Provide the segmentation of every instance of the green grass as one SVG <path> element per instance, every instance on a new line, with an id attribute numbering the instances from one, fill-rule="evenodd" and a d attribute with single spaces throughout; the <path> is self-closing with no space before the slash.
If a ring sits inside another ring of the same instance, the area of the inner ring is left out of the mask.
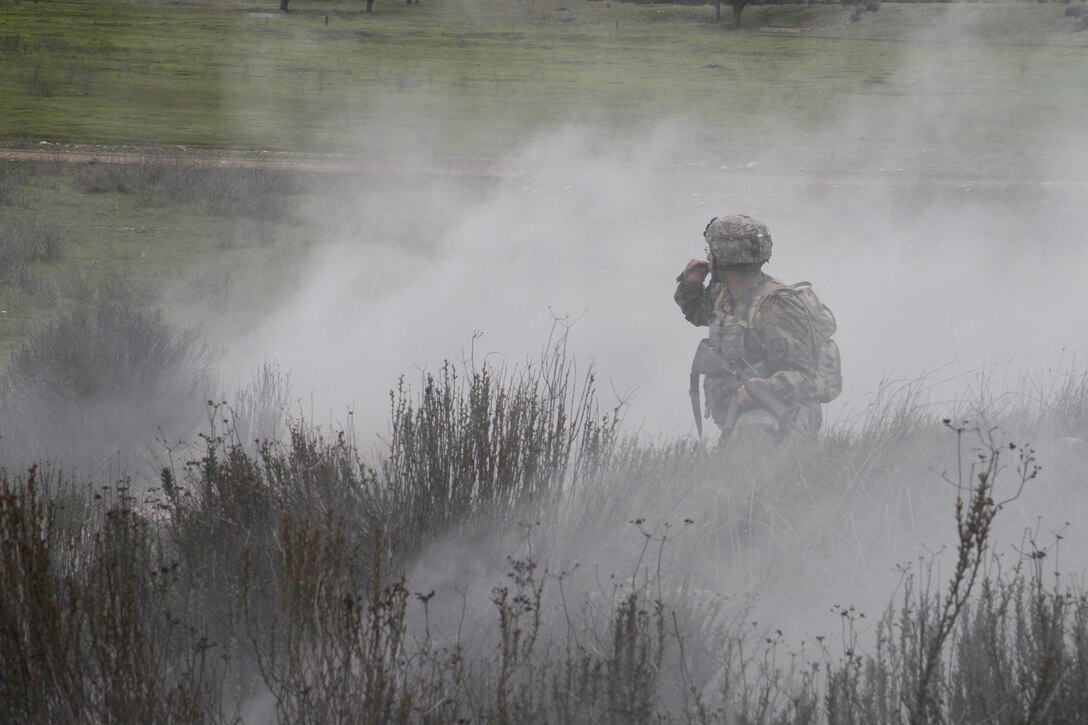
<path id="1" fill-rule="evenodd" d="M 279 14 L 272 3 L 6 2 L 0 11 L 0 145 L 53 149 L 60 144 L 180 153 L 261 155 L 258 150 L 355 154 L 387 160 L 500 159 L 523 147 L 526 141 L 571 119 L 591 125 L 611 138 L 640 139 L 662 118 L 687 120 L 686 160 L 760 158 L 761 169 L 794 172 L 804 159 L 823 158 L 824 168 L 903 168 L 918 173 L 1031 174 L 1017 159 L 1032 158 L 1043 169 L 1062 150 L 1061 136 L 1088 118 L 1088 95 L 1070 92 L 1088 73 L 1088 33 L 1075 33 L 1062 4 L 892 4 L 854 23 L 840 6 L 774 5 L 748 7 L 741 32 L 714 23 L 711 6 L 638 5 L 584 0 L 433 2 L 416 5 L 380 0 L 371 15 L 358 3 L 293 0 L 289 14 Z M 94 281 L 117 271 L 140 286 L 229 305 L 231 293 L 269 300 L 321 232 L 295 210 L 319 205 L 339 183 L 313 175 L 302 180 L 274 219 L 229 208 L 171 191 L 147 192 L 135 171 L 126 189 L 110 187 L 112 171 L 101 166 L 62 171 L 47 164 L 22 181 L 0 181 L 0 224 L 18 214 L 38 213 L 66 239 L 60 259 L 32 265 L 18 282 L 0 282 L 0 360 L 74 293 L 70 274 Z M 917 40 L 918 32 L 952 16 L 961 34 Z M 807 28 L 800 37 L 782 37 L 757 32 L 764 25 Z M 103 191 L 89 191 L 86 177 L 102 176 Z M 909 114 L 927 108 L 919 124 Z"/>
<path id="2" fill-rule="evenodd" d="M 1088 108 L 1068 92 L 1068 82 L 1088 71 L 1083 36 L 1064 29 L 1061 7 L 986 6 L 985 12 L 1011 18 L 1002 25 L 977 16 L 985 47 L 944 43 L 925 48 L 929 62 L 955 69 L 937 87 L 898 75 L 912 51 L 900 40 L 944 8 L 888 5 L 855 24 L 840 6 L 753 6 L 745 12 L 745 30 L 736 33 L 714 23 L 711 7 L 641 5 L 595 2 L 495 2 L 412 5 L 380 2 L 369 16 L 356 4 L 296 0 L 286 16 L 266 4 L 10 3 L 0 7 L 0 68 L 0 138 L 117 144 L 142 143 L 245 149 L 280 149 L 377 153 L 391 148 L 423 155 L 502 155 L 526 135 L 568 118 L 587 118 L 628 134 L 640 131 L 645 120 L 668 115 L 689 116 L 716 132 L 752 122 L 771 107 L 789 131 L 801 132 L 833 117 L 844 97 L 860 102 L 860 110 L 878 110 L 888 96 L 925 98 L 935 91 L 966 95 L 995 108 L 1006 104 L 1009 83 L 1018 83 L 1017 95 L 1034 107 L 1060 97 L 1049 123 L 1082 117 Z M 758 33 L 761 25 L 801 26 L 820 37 L 784 38 Z M 1007 39 L 1063 42 L 1048 47 L 1009 45 Z M 1027 119 L 1014 132 L 1026 136 L 1038 128 Z M 1025 64 L 1029 64 L 1033 82 L 1019 85 Z"/>
<path id="3" fill-rule="evenodd" d="M 142 167 L 95 164 L 45 170 L 43 176 L 19 185 L 17 202 L 0 206 L 0 230 L 15 229 L 24 217 L 47 219 L 49 231 L 63 239 L 57 260 L 28 264 L 19 278 L 0 280 L 0 369 L 22 341 L 66 304 L 86 305 L 102 282 L 119 279 L 152 300 L 170 299 L 174 317 L 185 321 L 186 309 L 200 305 L 205 314 L 215 308 L 270 303 L 293 275 L 296 262 L 308 251 L 314 233 L 295 217 L 298 193 L 261 195 L 259 186 L 245 190 L 245 199 L 231 199 L 224 190 L 244 176 L 222 180 L 223 171 L 197 171 L 155 161 Z M 144 180 L 148 167 L 177 185 L 192 183 L 189 193 Z M 275 213 L 263 208 L 247 213 L 241 207 L 252 198 L 278 205 Z M 122 181 L 130 186 L 124 191 L 99 191 L 101 183 Z M 308 188 L 315 195 L 329 187 L 319 182 Z M 261 177 L 276 178 L 286 175 L 274 172 Z"/>

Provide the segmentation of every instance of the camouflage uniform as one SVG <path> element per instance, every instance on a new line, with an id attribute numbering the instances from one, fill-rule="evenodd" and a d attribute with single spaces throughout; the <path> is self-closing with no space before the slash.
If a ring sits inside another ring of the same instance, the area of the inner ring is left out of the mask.
<path id="1" fill-rule="evenodd" d="M 762 408 L 750 407 L 741 411 L 730 439 L 745 442 L 756 440 L 777 441 L 789 438 L 815 437 L 822 422 L 821 406 L 817 399 L 820 394 L 817 378 L 818 350 L 809 312 L 802 301 L 789 292 L 773 293 L 787 285 L 759 272 L 741 297 L 735 300 L 724 282 L 713 279 L 706 287 L 700 282 L 679 281 L 674 297 L 688 321 L 697 326 L 709 326 L 711 341 L 740 351 L 744 361 L 750 365 L 749 376 L 767 379 L 768 388 L 782 401 L 794 408 L 781 422 Z M 726 387 L 721 378 L 709 375 L 704 378 L 706 404 L 716 423 L 721 425 L 729 401 L 734 392 Z"/>

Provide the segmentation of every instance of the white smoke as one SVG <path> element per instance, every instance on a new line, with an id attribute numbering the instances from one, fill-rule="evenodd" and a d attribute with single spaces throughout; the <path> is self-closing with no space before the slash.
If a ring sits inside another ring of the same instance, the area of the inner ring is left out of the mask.
<path id="1" fill-rule="evenodd" d="M 924 373 L 973 383 L 978 374 L 1014 385 L 1021 371 L 1039 372 L 1068 361 L 1085 346 L 1083 319 L 1074 300 L 1086 267 L 1085 223 L 1075 204 L 1083 200 L 1076 187 L 1023 184 L 1010 175 L 1009 184 L 978 188 L 956 181 L 905 184 L 863 183 L 853 177 L 834 184 L 806 175 L 753 176 L 728 172 L 688 174 L 663 162 L 681 141 L 664 132 L 640 144 L 602 149 L 589 129 L 567 127 L 535 142 L 478 198 L 457 209 L 434 200 L 444 189 L 403 190 L 425 221 L 402 220 L 424 235 L 412 249 L 386 243 L 380 221 L 320 248 L 301 277 L 302 286 L 286 295 L 282 311 L 232 352 L 240 370 L 270 356 L 293 373 L 295 388 L 319 418 L 340 416 L 353 404 L 371 433 L 381 431 L 386 412 L 385 395 L 403 373 L 414 383 L 419 368 L 434 370 L 441 362 L 496 354 L 513 365 L 538 354 L 556 317 L 570 323 L 572 346 L 580 361 L 594 360 L 603 380 L 603 403 L 636 390 L 629 413 L 650 433 L 682 434 L 687 431 L 686 368 L 700 331 L 687 325 L 671 299 L 675 275 L 689 258 L 702 256 L 701 229 L 711 216 L 738 210 L 764 220 L 771 227 L 776 251 L 766 271 L 787 281 L 810 280 L 838 317 L 847 391 L 831 412 L 852 410 L 888 376 L 914 377 Z"/>
<path id="2" fill-rule="evenodd" d="M 650 438 L 683 436 L 692 432 L 686 378 L 695 343 L 706 332 L 687 325 L 671 298 L 677 274 L 689 258 L 703 256 L 702 230 L 710 217 L 739 211 L 767 222 L 776 245 L 767 272 L 787 282 L 809 280 L 838 317 L 846 392 L 827 411 L 828 419 L 847 426 L 857 422 L 887 380 L 920 380 L 935 421 L 961 408 L 964 397 L 1021 390 L 1026 376 L 1043 390 L 1084 358 L 1088 344 L 1081 294 L 1088 266 L 1088 179 L 1075 109 L 1053 109 L 1044 118 L 1031 105 L 1032 83 L 1061 76 L 1048 55 L 1023 50 L 1017 71 L 989 66 L 996 56 L 975 44 L 952 42 L 966 33 L 953 12 L 946 25 L 927 28 L 875 82 L 887 93 L 861 93 L 830 84 L 826 118 L 806 119 L 787 103 L 793 79 L 768 84 L 756 127 L 724 129 L 661 109 L 659 120 L 640 119 L 643 135 L 592 122 L 568 122 L 522 142 L 518 154 L 484 168 L 481 177 L 455 176 L 413 154 L 403 173 L 347 189 L 346 205 L 321 209 L 322 241 L 278 311 L 232 349 L 229 363 L 240 377 L 268 357 L 290 370 L 301 409 L 318 422 L 343 421 L 350 407 L 363 444 L 387 431 L 388 391 L 403 374 L 411 385 L 446 361 L 517 364 L 538 357 L 556 322 L 570 328 L 570 347 L 582 367 L 594 362 L 602 405 L 628 400 L 627 427 Z M 876 600 L 886 597 L 893 564 L 920 555 L 919 539 L 951 527 L 915 521 L 911 532 L 890 531 L 878 547 L 864 521 L 857 521 L 854 561 L 822 562 L 843 552 L 825 545 L 830 533 L 812 530 L 805 560 L 844 576 L 827 582 L 835 591 L 783 592 L 781 608 L 802 610 L 848 589 L 850 576 Z M 493 540 L 439 546 L 464 569 L 423 560 L 417 573 L 424 585 L 486 588 L 503 576 Z M 949 494 L 938 470 L 949 450 L 902 466 L 915 494 L 934 499 Z M 1020 522 L 1067 499 L 1066 483 L 1049 481 L 1032 490 Z M 758 565 L 791 573 L 791 563 L 760 560 Z M 1023 87 L 1007 88 L 1013 77 L 1023 77 Z"/>

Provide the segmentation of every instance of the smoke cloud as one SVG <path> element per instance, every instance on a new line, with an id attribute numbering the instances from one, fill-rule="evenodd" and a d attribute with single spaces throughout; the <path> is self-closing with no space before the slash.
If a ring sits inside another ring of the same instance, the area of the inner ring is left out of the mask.
<path id="1" fill-rule="evenodd" d="M 570 329 L 572 347 L 580 361 L 594 362 L 602 378 L 603 398 L 630 400 L 630 420 L 650 434 L 682 435 L 691 428 L 685 392 L 687 364 L 701 331 L 688 326 L 671 300 L 675 276 L 689 257 L 703 256 L 702 228 L 711 216 L 734 211 L 752 214 L 770 225 L 776 248 L 767 272 L 788 282 L 808 279 L 837 316 L 847 390 L 829 416 L 852 415 L 888 376 L 977 383 L 981 375 L 1000 388 L 1018 384 L 1021 372 L 1037 373 L 1071 363 L 1084 346 L 1082 314 L 1074 300 L 1085 270 L 1083 187 L 1021 182 L 1015 178 L 979 187 L 970 182 L 938 180 L 889 184 L 879 178 L 699 171 L 691 174 L 666 164 L 680 134 L 670 129 L 634 146 L 602 150 L 590 129 L 567 127 L 532 144 L 501 179 L 484 182 L 487 188 L 458 206 L 445 203 L 442 185 L 401 192 L 421 218 L 402 217 L 401 237 L 419 237 L 408 249 L 390 243 L 380 223 L 337 235 L 316 253 L 280 312 L 233 353 L 241 371 L 264 357 L 276 358 L 294 377 L 296 390 L 319 417 L 341 415 L 352 404 L 370 432 L 379 432 L 386 415 L 385 395 L 402 373 L 415 383 L 416 370 L 473 357 L 517 364 L 538 354 L 556 320 Z M 949 399 L 963 390 L 946 386 Z"/>
<path id="2" fill-rule="evenodd" d="M 826 412 L 831 425 L 855 426 L 886 385 L 917 384 L 936 419 L 964 409 L 964 399 L 1042 396 L 1085 355 L 1085 316 L 1079 298 L 1088 267 L 1088 176 L 1078 106 L 1038 109 L 1033 85 L 1063 77 L 1053 54 L 1025 48 L 1017 55 L 1018 72 L 996 68 L 953 8 L 938 25 L 921 28 L 893 71 L 875 80 L 887 93 L 835 88 L 827 117 L 812 123 L 786 103 L 793 79 L 768 88 L 758 128 L 724 129 L 668 113 L 638 122 L 647 132 L 635 135 L 605 124 L 571 121 L 524 142 L 518 153 L 475 176 L 459 176 L 406 150 L 403 173 L 347 185 L 342 199 L 315 212 L 324 237 L 277 312 L 231 349 L 227 367 L 240 377 L 270 357 L 291 372 L 300 410 L 316 422 L 342 422 L 350 409 L 364 447 L 387 430 L 388 392 L 403 374 L 411 385 L 443 363 L 521 365 L 535 358 L 556 330 L 569 332 L 570 348 L 582 366 L 595 365 L 602 405 L 627 402 L 627 429 L 654 441 L 687 435 L 693 430 L 686 387 L 691 354 L 703 331 L 686 324 L 671 298 L 676 276 L 689 258 L 703 256 L 702 230 L 710 217 L 739 211 L 766 222 L 776 243 L 767 272 L 789 283 L 808 279 L 838 317 L 846 392 Z M 442 545 L 446 559 L 419 567 L 420 582 L 450 589 L 501 579 L 501 563 L 473 555 L 505 544 L 492 540 Z M 917 524 L 898 550 L 835 564 L 886 598 L 893 564 L 920 554 L 919 541 L 939 550 L 945 526 Z M 906 467 L 904 476 L 929 482 L 914 492 L 948 501 L 940 475 L 949 451 L 939 451 Z M 1026 504 L 1022 523 L 1069 493 L 1065 481 L 1049 482 Z M 813 530 L 811 559 L 841 554 Z M 793 591 L 794 608 L 811 607 L 816 597 Z M 758 566 L 782 570 L 786 563 L 763 559 Z"/>

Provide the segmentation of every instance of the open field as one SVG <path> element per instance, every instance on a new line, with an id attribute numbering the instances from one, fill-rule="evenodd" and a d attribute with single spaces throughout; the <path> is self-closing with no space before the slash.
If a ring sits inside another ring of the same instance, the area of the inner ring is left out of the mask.
<path id="1" fill-rule="evenodd" d="M 688 173 L 741 169 L 758 160 L 757 174 L 783 175 L 789 184 L 866 175 L 909 185 L 920 179 L 981 184 L 1084 182 L 1074 130 L 1088 114 L 1088 101 L 1074 80 L 1088 76 L 1087 33 L 1077 33 L 1062 4 L 908 5 L 891 3 L 853 23 L 841 6 L 756 6 L 746 9 L 744 30 L 734 33 L 712 22 L 712 8 L 588 2 L 381 4 L 369 15 L 356 4 L 303 2 L 281 16 L 262 4 L 7 3 L 0 7 L 0 141 L 27 151 L 65 155 L 66 144 L 78 143 L 82 159 L 146 153 L 165 168 L 203 158 L 216 162 L 237 154 L 262 168 L 278 168 L 295 153 L 297 171 L 337 170 L 379 178 L 403 168 L 423 178 L 452 169 L 501 176 L 526 141 L 568 123 L 592 126 L 610 144 L 638 145 L 663 122 L 673 123 L 686 140 L 672 151 L 666 164 Z M 140 174 L 130 174 L 128 189 L 86 183 L 89 177 L 111 175 L 102 165 L 81 172 L 82 186 L 68 172 L 49 166 L 4 214 L 32 208 L 66 239 L 66 258 L 42 269 L 47 281 L 62 266 L 104 266 L 157 288 L 184 267 L 207 288 L 202 263 L 222 278 L 227 269 L 263 270 L 249 278 L 282 279 L 282 271 L 320 232 L 291 209 L 312 207 L 330 188 L 313 175 L 299 179 L 273 216 L 251 209 L 246 220 L 223 224 L 235 209 L 137 191 Z M 26 279 L 22 289 L 7 287 L 0 322 L 0 350 L 8 350 L 66 295 L 26 295 L 43 282 Z M 763 25 L 806 29 L 797 38 L 760 34 Z M 231 240 L 245 226 L 245 244 Z"/>
<path id="2" fill-rule="evenodd" d="M 155 300 L 184 279 L 185 298 L 200 300 L 207 313 L 224 300 L 216 300 L 215 291 L 243 269 L 255 270 L 238 284 L 274 289 L 280 284 L 291 260 L 305 251 L 308 242 L 303 231 L 288 222 L 289 208 L 242 208 L 260 193 L 272 193 L 269 204 L 286 196 L 267 185 L 249 183 L 244 170 L 231 179 L 221 170 L 211 170 L 220 181 L 209 184 L 207 174 L 176 172 L 171 183 L 191 185 L 185 194 L 155 190 L 145 167 L 120 168 L 94 165 L 78 168 L 18 164 L 19 173 L 8 173 L 8 188 L 14 198 L 0 209 L 0 219 L 10 244 L 20 237 L 31 239 L 47 235 L 58 240 L 57 254 L 51 259 L 30 258 L 6 270 L 0 291 L 0 348 L 7 359 L 14 346 L 52 317 L 60 306 L 88 304 L 94 297 L 95 288 L 108 280 L 119 280 Z M 244 202 L 230 197 L 232 187 L 247 194 Z"/>
<path id="3" fill-rule="evenodd" d="M 961 141 L 973 156 L 996 144 L 1032 149 L 1048 127 L 1062 127 L 1088 113 L 1083 95 L 1071 92 L 1070 79 L 1085 76 L 1087 34 L 1077 32 L 1063 5 L 889 5 L 850 23 L 850 11 L 838 6 L 755 6 L 745 11 L 745 30 L 734 33 L 713 22 L 712 8 L 590 2 L 379 4 L 372 14 L 363 13 L 357 4 L 296 1 L 286 16 L 269 12 L 266 4 L 6 3 L 0 10 L 0 100 L 0 138 L 21 145 L 51 141 L 403 155 L 426 159 L 454 156 L 505 157 L 520 140 L 567 120 L 594 122 L 624 137 L 646 132 L 646 120 L 669 116 L 695 121 L 701 148 L 765 148 L 772 138 L 735 129 L 756 126 L 770 113 L 775 119 L 773 144 L 783 165 L 798 148 L 829 143 L 817 133 L 847 102 L 878 120 L 863 143 L 862 161 L 874 161 L 863 145 L 897 148 L 907 158 L 919 152 L 880 111 L 889 104 L 969 98 L 979 118 L 1012 111 L 1014 123 Z M 799 38 L 760 34 L 762 25 L 807 28 Z M 931 66 L 949 70 L 938 79 L 913 67 L 918 54 Z M 1010 104 L 1009 85 L 1016 85 L 1015 104 Z M 956 108 L 943 111 L 954 122 Z"/>

